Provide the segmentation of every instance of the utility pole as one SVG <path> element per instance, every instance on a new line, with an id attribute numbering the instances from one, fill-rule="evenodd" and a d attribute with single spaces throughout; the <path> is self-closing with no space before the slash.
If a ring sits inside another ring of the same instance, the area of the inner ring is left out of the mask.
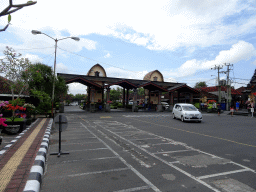
<path id="1" fill-rule="evenodd" d="M 221 89 L 219 75 L 220 71 L 218 71 L 224 67 L 221 65 L 217 66 L 216 64 L 215 67 L 210 69 L 214 70 L 212 69 L 216 70 L 217 68 L 218 72 L 218 102 L 220 105 L 221 101 Z"/>
<path id="2" fill-rule="evenodd" d="M 227 71 L 225 72 L 227 75 L 227 80 L 226 87 L 227 91 L 226 110 L 229 110 L 229 108 L 231 104 L 231 98 L 230 100 L 231 94 L 231 82 L 229 78 L 229 73 L 231 69 L 228 67 L 233 66 L 233 64 L 227 63 L 225 63 L 225 66 L 227 66 Z"/>

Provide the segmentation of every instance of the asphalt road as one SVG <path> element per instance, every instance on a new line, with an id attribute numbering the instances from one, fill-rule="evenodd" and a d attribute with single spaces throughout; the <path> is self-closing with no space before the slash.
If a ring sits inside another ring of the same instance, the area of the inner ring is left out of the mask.
<path id="1" fill-rule="evenodd" d="M 42 184 L 41 191 L 45 192 L 52 191 L 116 191 L 120 192 L 141 191 L 176 191 L 200 191 L 205 192 L 209 191 L 238 192 L 242 191 L 251 192 L 256 191 L 256 149 L 255 118 L 240 116 L 232 117 L 228 115 L 203 114 L 203 123 L 184 123 L 179 120 L 173 119 L 171 113 L 167 112 L 160 113 L 150 112 L 128 113 L 129 112 L 93 113 L 85 112 L 78 109 L 78 106 L 70 106 L 65 108 L 65 115 L 69 122 L 68 127 L 62 134 L 62 151 L 71 153 L 59 157 L 48 155 L 46 169 Z M 58 133 L 56 129 L 52 134 L 50 140 L 50 153 L 58 151 Z"/>

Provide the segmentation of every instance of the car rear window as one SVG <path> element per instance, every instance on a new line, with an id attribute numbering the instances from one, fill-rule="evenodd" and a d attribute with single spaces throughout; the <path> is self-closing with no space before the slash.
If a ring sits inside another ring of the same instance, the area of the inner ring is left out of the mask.
<path id="1" fill-rule="evenodd" d="M 183 108 L 182 106 L 183 110 L 188 111 L 197 111 L 197 108 L 193 106 L 183 106 Z"/>

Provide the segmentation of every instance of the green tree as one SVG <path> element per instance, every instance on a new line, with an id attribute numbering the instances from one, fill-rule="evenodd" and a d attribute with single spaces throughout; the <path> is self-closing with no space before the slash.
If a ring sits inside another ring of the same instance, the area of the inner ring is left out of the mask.
<path id="1" fill-rule="evenodd" d="M 111 89 L 110 92 L 110 100 L 113 101 L 119 100 L 122 92 L 121 93 L 121 88 L 117 87 L 117 89 Z"/>
<path id="2" fill-rule="evenodd" d="M 68 84 L 67 86 L 63 77 L 58 76 L 57 79 L 56 81 L 55 79 L 55 95 L 54 99 L 55 97 L 55 102 L 59 102 L 61 98 L 64 94 L 64 96 L 67 94 L 68 90 Z"/>
<path id="3" fill-rule="evenodd" d="M 74 97 L 75 100 L 86 100 L 87 96 L 86 94 L 76 94 Z"/>
<path id="4" fill-rule="evenodd" d="M 138 95 L 144 95 L 145 93 L 145 91 L 143 87 L 139 87 L 141 88 L 138 88 Z"/>
<path id="5" fill-rule="evenodd" d="M 198 88 L 207 87 L 207 85 L 205 81 L 201 82 L 197 82 L 194 87 L 194 88 Z"/>
<path id="6" fill-rule="evenodd" d="M 38 112 L 36 113 L 43 114 L 49 112 L 51 109 L 51 99 L 49 95 L 43 91 L 35 90 L 31 90 L 31 95 L 34 96 L 34 97 L 39 99 L 40 101 L 37 106 L 35 110 L 36 111 Z"/>
<path id="7" fill-rule="evenodd" d="M 55 78 L 55 85 L 54 96 L 55 100 L 54 103 L 60 101 L 60 99 L 65 97 L 68 91 L 68 87 L 65 82 L 65 81 L 62 77 L 58 76 L 59 77 L 54 77 L 53 71 L 51 67 L 41 63 L 37 63 L 35 64 L 30 66 L 27 71 L 23 73 L 23 76 L 29 76 L 28 85 L 29 83 L 29 89 L 31 90 L 35 90 L 43 92 L 47 94 L 51 97 L 52 97 L 53 82 L 53 78 Z"/>
<path id="8" fill-rule="evenodd" d="M 21 94 L 22 94 L 25 89 L 26 91 L 29 85 L 28 82 L 29 78 L 30 77 L 26 74 L 22 76 L 21 74 L 27 70 L 31 65 L 31 64 L 27 58 L 20 58 L 22 55 L 19 53 L 17 54 L 14 49 L 11 48 L 7 46 L 3 53 L 5 55 L 4 59 L 0 59 L 1 66 L 0 69 L 0 73 L 3 73 L 5 78 L 4 79 L 4 86 L 6 86 L 11 90 L 12 94 L 12 100 L 14 100 L 14 93 L 18 94 L 17 98 L 19 98 Z"/>
<path id="9" fill-rule="evenodd" d="M 44 92 L 48 94 L 49 95 L 51 95 L 52 91 L 53 73 L 52 69 L 48 66 L 40 63 L 35 63 L 37 64 L 32 65 L 27 69 L 26 74 L 30 77 L 28 82 L 29 86 L 30 89 L 39 90 Z M 25 74 L 24 72 L 23 74 Z"/>

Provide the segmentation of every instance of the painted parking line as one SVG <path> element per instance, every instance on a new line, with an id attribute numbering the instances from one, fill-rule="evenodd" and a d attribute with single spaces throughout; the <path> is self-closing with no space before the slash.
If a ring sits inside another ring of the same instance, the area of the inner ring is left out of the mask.
<path id="1" fill-rule="evenodd" d="M 181 145 L 193 151 L 198 151 L 196 152 L 202 153 L 206 155 L 211 156 L 213 158 L 224 159 L 222 158 L 217 156 L 194 148 L 186 145 L 185 143 L 175 141 L 171 139 L 167 138 L 165 138 L 161 136 L 151 133 L 149 134 L 153 135 L 159 139 L 170 141 L 172 144 L 177 145 Z M 229 162 L 231 163 L 238 166 L 251 171 L 251 172 L 256 173 L 256 171 L 245 166 L 232 161 Z M 141 130 L 137 128 L 135 128 L 138 130 Z M 130 140 L 132 140 L 131 138 Z"/>
<path id="2" fill-rule="evenodd" d="M 79 176 L 80 177 L 81 176 L 94 174 L 98 174 L 112 172 L 120 171 L 127 170 L 131 170 L 128 168 L 121 168 L 117 169 L 113 169 L 109 170 L 98 171 L 92 172 L 82 173 L 76 174 L 68 175 L 68 177 L 78 177 Z"/>
<path id="3" fill-rule="evenodd" d="M 158 139 L 160 138 L 155 137 L 157 138 L 143 138 L 143 140 Z M 142 140 L 140 139 L 129 139 L 132 140 Z"/>
<path id="4" fill-rule="evenodd" d="M 108 150 L 108 148 L 96 148 L 94 149 L 87 149 L 77 150 L 67 151 L 65 151 L 70 153 L 71 152 L 77 152 L 90 151 L 104 150 Z"/>
<path id="5" fill-rule="evenodd" d="M 137 117 L 171 117 L 171 114 L 166 115 L 168 114 L 164 115 L 158 115 L 154 114 L 152 115 L 122 115 L 125 117 L 134 117 L 132 118 Z"/>
<path id="6" fill-rule="evenodd" d="M 107 129 L 103 126 L 99 124 L 97 124 L 105 130 L 111 133 L 127 142 L 131 144 L 145 152 L 156 159 L 157 159 L 163 163 L 173 168 L 187 176 L 192 179 L 203 185 L 208 188 L 216 192 L 220 192 L 219 190 L 211 186 L 205 182 L 201 180 L 196 178 L 196 177 L 185 171 L 161 158 L 157 156 L 143 148 L 127 139 Z"/>
<path id="7" fill-rule="evenodd" d="M 191 150 L 179 150 L 177 151 L 167 151 L 161 152 L 151 153 L 154 154 L 159 154 L 172 153 L 177 153 L 182 152 L 193 151 Z"/>
<path id="8" fill-rule="evenodd" d="M 176 142 L 170 139 L 166 138 L 150 133 L 152 135 L 153 135 L 159 139 L 163 139 L 171 142 L 170 145 L 173 144 L 178 144 L 183 146 L 187 148 L 189 150 L 169 151 L 165 151 L 161 152 L 153 153 L 147 150 L 148 147 L 145 147 L 145 145 L 138 145 L 134 143 L 131 140 L 133 139 L 127 139 L 116 133 L 112 131 L 106 126 L 107 122 L 103 122 L 101 123 L 97 122 L 96 124 L 101 127 L 105 130 L 109 132 L 127 142 L 131 144 L 145 152 L 155 158 L 186 175 L 191 178 L 197 181 L 207 187 L 215 191 L 219 191 L 219 190 L 209 185 L 205 182 L 204 183 L 203 179 L 225 175 L 233 174 L 247 171 L 255 173 L 255 170 L 253 170 L 245 166 L 239 164 L 232 161 L 227 162 L 238 166 L 244 169 L 241 169 L 230 171 L 214 174 L 212 174 L 196 177 L 189 173 L 174 165 L 172 164 L 176 163 L 180 163 L 179 161 L 173 162 L 168 162 L 161 158 L 155 155 L 156 154 L 172 153 L 176 152 L 189 151 L 195 151 L 209 156 L 213 158 L 214 159 L 224 160 L 223 158 L 204 152 L 193 148 L 188 146 L 185 144 L 180 142 Z M 135 128 L 139 131 L 140 129 Z"/>
<path id="9" fill-rule="evenodd" d="M 157 125 L 155 126 L 165 127 L 176 130 L 189 133 L 198 135 L 206 137 L 215 138 L 213 139 L 223 140 L 229 142 L 235 143 L 241 145 L 243 145 L 256 148 L 256 146 L 254 145 L 252 145 L 248 144 L 235 141 L 219 137 L 217 137 L 213 136 L 200 133 L 196 132 L 189 131 L 173 127 L 159 124 L 157 124 L 150 122 L 151 125 Z M 144 121 L 139 119 L 135 119 L 135 120 L 145 123 L 149 123 L 148 121 Z"/>
<path id="10" fill-rule="evenodd" d="M 148 186 L 141 186 L 143 187 L 138 187 L 134 188 L 126 189 L 115 191 L 113 192 L 130 192 L 143 190 L 150 189 L 150 187 Z"/>
<path id="11" fill-rule="evenodd" d="M 252 171 L 248 169 L 242 169 L 238 170 L 225 172 L 214 174 L 208 175 L 197 177 L 199 179 L 205 179 L 213 177 L 221 176 L 226 175 L 237 173 L 248 171 Z"/>
<path id="12" fill-rule="evenodd" d="M 142 180 L 149 186 L 150 186 L 150 188 L 157 192 L 159 192 L 161 191 L 146 178 L 133 167 L 128 163 L 116 152 L 108 145 L 102 140 L 98 137 L 92 132 L 82 123 L 80 124 L 93 135 L 100 141 L 113 153 L 131 170 Z M 83 120 L 82 117 L 81 119 Z"/>

